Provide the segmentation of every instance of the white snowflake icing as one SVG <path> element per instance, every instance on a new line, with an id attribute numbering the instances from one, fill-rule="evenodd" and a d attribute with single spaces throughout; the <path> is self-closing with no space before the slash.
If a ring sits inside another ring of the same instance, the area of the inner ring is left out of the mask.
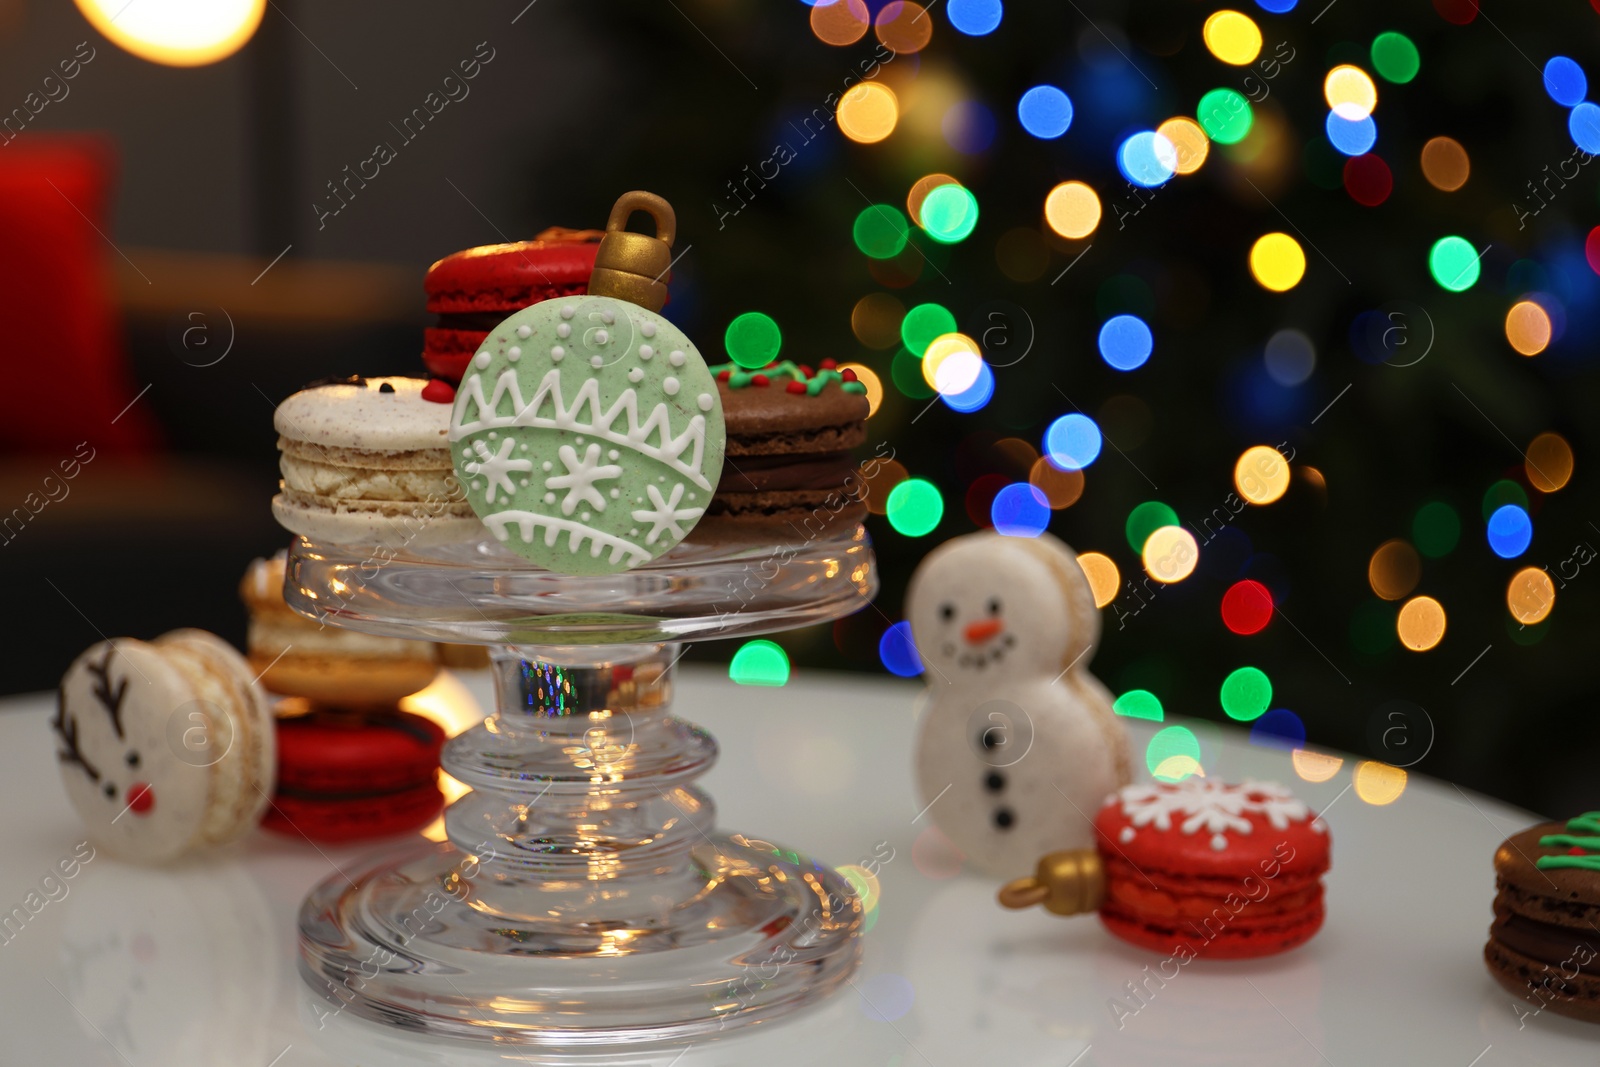
<path id="1" fill-rule="evenodd" d="M 1249 780 L 1237 783 L 1220 782 L 1194 775 L 1178 783 L 1151 783 L 1126 786 L 1111 801 L 1120 800 L 1123 813 L 1134 827 L 1151 826 L 1160 831 L 1170 831 L 1176 820 L 1180 832 L 1190 835 L 1202 830 L 1211 835 L 1211 847 L 1219 851 L 1227 847 L 1226 832 L 1248 836 L 1254 828 L 1247 815 L 1262 815 L 1274 829 L 1285 830 L 1290 823 L 1310 820 L 1312 812 L 1285 787 L 1277 783 Z"/>
<path id="2" fill-rule="evenodd" d="M 603 464 L 599 463 L 601 450 L 600 445 L 591 443 L 581 459 L 571 445 L 562 445 L 558 450 L 558 457 L 566 468 L 566 473 L 547 478 L 544 483 L 548 489 L 568 491 L 561 504 L 562 514 L 571 516 L 580 503 L 590 503 L 598 510 L 605 510 L 606 496 L 594 485 L 598 481 L 619 478 L 624 468 L 615 464 Z"/>
<path id="3" fill-rule="evenodd" d="M 486 502 L 495 503 L 497 488 L 502 487 L 508 499 L 516 490 L 511 473 L 531 471 L 533 465 L 530 460 L 510 458 L 516 442 L 508 437 L 502 441 L 498 452 L 492 452 L 482 440 L 471 442 L 479 458 L 467 462 L 464 466 L 468 473 L 484 477 L 487 481 Z"/>
<path id="4" fill-rule="evenodd" d="M 636 521 L 652 523 L 652 527 L 646 537 L 646 544 L 654 546 L 664 529 L 673 537 L 681 539 L 686 532 L 679 526 L 680 522 L 692 522 L 700 517 L 704 509 L 699 507 L 687 508 L 677 508 L 684 494 L 684 485 L 674 484 L 668 497 L 664 498 L 655 485 L 648 485 L 646 489 L 655 510 L 646 509 L 636 510 L 631 513 Z"/>

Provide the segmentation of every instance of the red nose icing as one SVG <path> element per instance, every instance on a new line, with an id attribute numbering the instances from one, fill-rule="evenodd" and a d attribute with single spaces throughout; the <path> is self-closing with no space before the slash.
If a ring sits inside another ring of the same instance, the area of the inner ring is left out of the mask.
<path id="1" fill-rule="evenodd" d="M 155 800 L 153 790 L 147 783 L 135 782 L 129 788 L 128 793 L 130 810 L 136 814 L 141 815 L 147 814 L 154 808 Z"/>

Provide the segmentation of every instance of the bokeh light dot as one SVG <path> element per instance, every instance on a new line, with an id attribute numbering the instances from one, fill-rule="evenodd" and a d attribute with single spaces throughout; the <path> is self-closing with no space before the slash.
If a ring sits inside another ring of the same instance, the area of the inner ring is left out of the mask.
<path id="1" fill-rule="evenodd" d="M 1160 781 L 1177 781 L 1188 777 L 1200 769 L 1199 760 L 1201 752 L 1199 741 L 1191 730 L 1182 726 L 1168 726 L 1157 732 L 1147 744 L 1146 755 L 1147 770 Z"/>
<path id="2" fill-rule="evenodd" d="M 1141 555 L 1149 538 L 1158 528 L 1178 525 L 1178 517 L 1174 509 L 1161 501 L 1145 501 L 1131 509 L 1125 523 L 1125 535 L 1131 550 Z"/>
<path id="3" fill-rule="evenodd" d="M 924 350 L 922 368 L 924 380 L 938 391 L 944 393 L 959 393 L 970 387 L 977 378 L 981 361 L 978 343 L 966 335 L 958 332 L 949 332 L 933 339 Z"/>
<path id="4" fill-rule="evenodd" d="M 933 340 L 943 335 L 954 333 L 956 329 L 956 321 L 954 315 L 942 305 L 930 302 L 917 305 L 904 314 L 900 327 L 901 338 L 907 349 L 916 357 L 922 357 Z"/>
<path id="5" fill-rule="evenodd" d="M 1056 185 L 1045 199 L 1045 219 L 1050 228 L 1062 237 L 1080 239 L 1094 232 L 1101 220 L 1102 210 L 1100 199 L 1091 187 L 1079 181 L 1070 181 Z"/>
<path id="6" fill-rule="evenodd" d="M 1293 10 L 1299 0 L 1256 0 L 1257 6 L 1270 13 L 1282 14 Z"/>
<path id="7" fill-rule="evenodd" d="M 943 185 L 952 184 L 960 184 L 954 177 L 943 173 L 931 173 L 920 178 L 911 186 L 907 196 L 907 211 L 912 221 L 920 227 L 924 225 L 921 214 L 922 207 L 929 193 Z"/>
<path id="8" fill-rule="evenodd" d="M 1306 267 L 1305 255 L 1298 242 L 1288 235 L 1280 232 L 1267 234 L 1258 239 L 1251 248 L 1249 260 L 1250 269 L 1256 281 L 1265 288 L 1275 292 L 1284 292 L 1298 284 L 1304 275 Z"/>
<path id="9" fill-rule="evenodd" d="M 1550 343 L 1552 328 L 1549 314 L 1537 303 L 1530 300 L 1522 300 L 1513 305 L 1508 312 L 1505 321 L 1505 335 L 1509 344 L 1521 355 L 1530 357 L 1541 353 Z"/>
<path id="10" fill-rule="evenodd" d="M 1403 540 L 1393 539 L 1380 544 L 1369 560 L 1368 579 L 1372 591 L 1382 599 L 1391 601 L 1401 599 L 1410 593 L 1421 580 L 1421 561 L 1414 547 Z"/>
<path id="11" fill-rule="evenodd" d="M 1522 625 L 1532 625 L 1543 621 L 1552 610 L 1556 593 L 1554 583 L 1548 574 L 1540 568 L 1529 566 L 1521 569 L 1509 580 L 1507 591 L 1507 606 L 1512 616 Z"/>
<path id="12" fill-rule="evenodd" d="M 880 638 L 879 651 L 880 660 L 888 671 L 900 677 L 914 677 L 922 673 L 924 669 L 922 661 L 912 639 L 909 621 L 901 621 L 890 626 Z"/>
<path id="13" fill-rule="evenodd" d="M 1417 596 L 1407 601 L 1401 608 L 1396 621 L 1396 632 L 1402 644 L 1412 651 L 1428 651 L 1437 646 L 1444 636 L 1447 623 L 1446 612 L 1438 600 L 1428 596 Z"/>
<path id="14" fill-rule="evenodd" d="M 1209 52 L 1223 62 L 1237 67 L 1253 63 L 1262 49 L 1262 35 L 1256 22 L 1243 13 L 1226 9 L 1215 12 L 1206 19 L 1202 29 L 1202 38 Z"/>
<path id="15" fill-rule="evenodd" d="M 941 185 L 929 192 L 924 199 L 919 213 L 921 226 L 934 239 L 943 243 L 954 243 L 963 240 L 972 233 L 978 222 L 979 209 L 975 195 L 963 186 L 954 183 Z"/>
<path id="16" fill-rule="evenodd" d="M 1038 85 L 1027 90 L 1019 99 L 1017 110 L 1019 120 L 1026 131 L 1035 138 L 1048 140 L 1062 137 L 1070 127 L 1074 114 L 1073 102 L 1064 91 L 1052 85 Z"/>
<path id="17" fill-rule="evenodd" d="M 1186 117 L 1176 116 L 1160 124 L 1155 131 L 1173 144 L 1177 157 L 1176 172 L 1181 175 L 1191 174 L 1200 169 L 1208 156 L 1210 140 L 1198 123 Z"/>
<path id="18" fill-rule="evenodd" d="M 1120 573 L 1114 561 L 1102 553 L 1096 552 L 1083 552 L 1078 554 L 1077 560 L 1089 583 L 1097 608 L 1104 608 L 1114 600 L 1121 583 Z"/>
<path id="19" fill-rule="evenodd" d="M 1510 559 L 1518 557 L 1527 550 L 1531 541 L 1533 530 L 1531 519 L 1524 508 L 1516 504 L 1505 504 L 1492 512 L 1487 525 L 1487 538 L 1492 551 L 1502 558 Z"/>
<path id="20" fill-rule="evenodd" d="M 886 515 L 888 498 L 894 487 L 909 478 L 908 470 L 897 459 L 870 460 L 862 466 L 862 477 L 865 490 L 865 501 L 868 509 L 872 514 Z"/>
<path id="21" fill-rule="evenodd" d="M 1279 708 L 1268 711 L 1253 723 L 1250 733 L 1250 742 L 1257 745 L 1291 751 L 1299 749 L 1306 742 L 1306 731 L 1303 722 L 1297 714 L 1288 709 Z"/>
<path id="22" fill-rule="evenodd" d="M 1124 717 L 1156 722 L 1164 722 L 1164 709 L 1158 697 L 1152 692 L 1142 689 L 1134 689 L 1123 693 L 1114 699 L 1113 706 L 1114 713 Z"/>
<path id="23" fill-rule="evenodd" d="M 1343 766 L 1344 758 L 1301 748 L 1294 750 L 1291 756 L 1291 763 L 1296 773 L 1302 780 L 1313 783 L 1325 782 L 1333 778 Z"/>
<path id="24" fill-rule="evenodd" d="M 1546 432 L 1535 437 L 1524 452 L 1524 468 L 1530 483 L 1541 492 L 1552 493 L 1560 490 L 1566 485 L 1572 476 L 1575 464 L 1574 453 L 1568 441 L 1558 433 Z"/>
<path id="25" fill-rule="evenodd" d="M 1235 486 L 1241 496 L 1251 504 L 1266 505 L 1280 499 L 1288 489 L 1290 482 L 1290 466 L 1277 450 L 1269 446 L 1259 445 L 1247 449 L 1236 462 L 1234 473 Z"/>
<path id="26" fill-rule="evenodd" d="M 1375 84 L 1367 73 L 1354 65 L 1345 64 L 1333 68 L 1326 76 L 1324 82 L 1324 98 L 1334 113 L 1346 121 L 1357 122 L 1371 115 L 1377 104 L 1377 92 Z"/>
<path id="27" fill-rule="evenodd" d="M 749 369 L 762 368 L 776 359 L 781 348 L 781 333 L 777 324 L 770 316 L 760 312 L 744 312 L 731 321 L 725 333 L 725 347 L 732 361 L 742 367 Z"/>
<path id="28" fill-rule="evenodd" d="M 870 144 L 884 140 L 894 131 L 899 119 L 898 98 L 888 86 L 874 81 L 858 83 L 846 91 L 837 106 L 836 115 L 841 132 L 848 138 L 859 143 Z"/>
<path id="29" fill-rule="evenodd" d="M 995 381 L 993 374 L 989 366 L 980 359 L 977 365 L 977 377 L 969 387 L 959 392 L 940 393 L 940 399 L 948 408 L 961 413 L 970 413 L 982 409 L 993 398 Z"/>
<path id="30" fill-rule="evenodd" d="M 900 328 L 905 312 L 904 304 L 891 293 L 868 293 L 858 300 L 852 311 L 851 320 L 852 331 L 860 342 L 867 347 L 880 350 L 892 348 L 901 342 Z"/>
<path id="31" fill-rule="evenodd" d="M 1249 103 L 1244 96 L 1232 89 L 1220 88 L 1206 93 L 1201 99 L 1197 108 L 1196 118 L 1211 140 L 1224 144 L 1235 144 L 1247 136 L 1253 126 L 1254 116 Z"/>
<path id="32" fill-rule="evenodd" d="M 1177 172 L 1178 158 L 1175 146 L 1164 135 L 1148 130 L 1133 134 L 1124 140 L 1117 150 L 1117 164 L 1122 175 L 1131 183 L 1146 188 L 1156 187 L 1171 179 Z"/>
<path id="33" fill-rule="evenodd" d="M 1447 136 L 1435 136 L 1425 143 L 1420 154 L 1420 162 L 1425 179 L 1433 186 L 1441 191 L 1452 192 L 1461 188 L 1471 175 L 1470 159 L 1464 147 L 1456 140 Z"/>
<path id="34" fill-rule="evenodd" d="M 1002 0 L 948 0 L 945 12 L 953 27 L 962 33 L 971 36 L 985 36 L 997 29 L 1003 18 L 1004 11 Z"/>
<path id="35" fill-rule="evenodd" d="M 909 238 L 910 226 L 905 216 L 893 205 L 873 204 L 863 209 L 856 217 L 852 230 L 852 237 L 859 251 L 873 259 L 888 259 L 897 255 L 905 248 Z"/>
<path id="36" fill-rule="evenodd" d="M 1092 419 L 1080 413 L 1072 413 L 1060 417 L 1050 424 L 1045 434 L 1043 453 L 1061 470 L 1081 470 L 1094 462 L 1102 448 L 1102 436 L 1098 427 Z"/>
<path id="37" fill-rule="evenodd" d="M 958 100 L 945 111 L 940 123 L 941 130 L 947 143 L 959 152 L 970 155 L 979 155 L 987 151 L 994 141 L 998 127 L 993 112 L 979 100 Z"/>
<path id="38" fill-rule="evenodd" d="M 1257 581 L 1247 579 L 1235 583 L 1224 593 L 1220 607 L 1223 623 L 1231 632 L 1241 635 L 1251 635 L 1259 632 L 1267 626 L 1273 615 L 1274 606 L 1272 594 L 1265 585 Z"/>
<path id="39" fill-rule="evenodd" d="M 1113 368 L 1122 371 L 1130 371 L 1142 366 L 1149 358 L 1153 349 L 1153 337 L 1149 327 L 1143 320 L 1133 315 L 1115 315 L 1103 324 L 1098 334 L 1098 347 L 1104 361 Z"/>
<path id="40" fill-rule="evenodd" d="M 1081 470 L 1063 470 L 1055 466 L 1045 456 L 1041 456 L 1030 465 L 1029 482 L 1043 494 L 1049 506 L 1056 510 L 1067 508 L 1079 500 L 1084 490 L 1085 479 Z"/>
<path id="41" fill-rule="evenodd" d="M 1585 257 L 1592 271 L 1600 276 L 1600 226 L 1596 226 L 1590 231 L 1585 240 Z"/>
<path id="42" fill-rule="evenodd" d="M 878 11 L 874 26 L 876 35 L 882 44 L 898 54 L 910 54 L 922 50 L 931 40 L 933 29 L 933 20 L 923 6 L 910 0 L 891 0 Z"/>
<path id="43" fill-rule="evenodd" d="M 1391 83 L 1406 84 L 1415 78 L 1420 68 L 1420 55 L 1414 43 L 1402 33 L 1390 31 L 1379 34 L 1374 40 L 1371 50 L 1371 57 L 1374 68 L 1380 76 Z"/>
<path id="44" fill-rule="evenodd" d="M 1480 276 L 1480 255 L 1467 240 L 1458 236 L 1447 236 L 1438 240 L 1430 250 L 1428 263 L 1430 272 L 1437 284 L 1449 291 L 1460 292 L 1472 287 Z"/>
<path id="45" fill-rule="evenodd" d="M 1141 555 L 1144 568 L 1149 576 L 1164 584 L 1172 584 L 1188 578 L 1194 571 L 1199 561 L 1199 547 L 1193 535 L 1185 527 L 1173 525 L 1156 528 L 1145 542 Z"/>
<path id="46" fill-rule="evenodd" d="M 1419 552 L 1429 558 L 1441 558 L 1453 551 L 1459 542 L 1461 526 L 1459 517 L 1451 505 L 1434 500 L 1421 506 L 1414 517 L 1412 525 L 1413 539 Z"/>
<path id="47" fill-rule="evenodd" d="M 838 47 L 848 46 L 860 40 L 866 33 L 870 25 L 870 14 L 863 0 L 819 0 L 811 7 L 810 24 L 814 35 L 824 43 Z"/>
<path id="48" fill-rule="evenodd" d="M 789 659 L 782 647 L 769 640 L 755 640 L 744 643 L 736 652 L 729 666 L 729 674 L 732 681 L 739 685 L 782 686 L 788 682 L 790 671 Z"/>
<path id="49" fill-rule="evenodd" d="M 920 537 L 932 532 L 943 517 L 944 503 L 938 488 L 924 479 L 909 478 L 892 489 L 887 502 L 886 513 L 890 525 L 900 534 L 910 537 Z"/>
<path id="50" fill-rule="evenodd" d="M 997 494 L 991 507 L 991 518 L 995 530 L 1004 536 L 1021 537 L 1036 537 L 1047 528 L 1050 516 L 1050 508 L 1042 493 L 1028 482 L 1009 484 Z"/>
<path id="51" fill-rule="evenodd" d="M 1393 189 L 1392 174 L 1387 164 L 1377 155 L 1369 153 L 1348 158 L 1343 169 L 1343 181 L 1348 194 L 1358 203 L 1368 207 L 1375 207 L 1386 201 Z"/>
<path id="52" fill-rule="evenodd" d="M 1404 793 L 1407 782 L 1407 773 L 1404 769 L 1372 761 L 1363 761 L 1356 766 L 1352 776 L 1353 789 L 1359 799 L 1372 806 L 1384 806 L 1394 802 Z"/>
<path id="53" fill-rule="evenodd" d="M 1569 133 L 1576 145 L 1591 155 L 1600 154 L 1600 106 L 1585 100 L 1570 111 L 1568 122 Z"/>
<path id="54" fill-rule="evenodd" d="M 1572 108 L 1584 101 L 1587 90 L 1586 74 L 1578 63 L 1566 56 L 1554 56 L 1544 65 L 1543 80 L 1545 91 L 1554 102 L 1562 106 Z"/>
<path id="55" fill-rule="evenodd" d="M 858 363 L 846 363 L 839 366 L 839 371 L 850 370 L 856 375 L 856 380 L 863 385 L 869 405 L 869 419 L 881 406 L 884 394 L 883 384 L 877 373 L 865 365 Z"/>
<path id="56" fill-rule="evenodd" d="M 1312 341 L 1304 332 L 1294 329 L 1284 329 L 1276 332 L 1267 341 L 1264 352 L 1264 360 L 1268 376 L 1280 386 L 1289 387 L 1300 385 L 1310 377 L 1316 366 L 1316 352 Z"/>
<path id="57" fill-rule="evenodd" d="M 1325 131 L 1329 141 L 1337 151 L 1346 156 L 1358 156 L 1368 153 L 1377 141 L 1377 124 L 1370 114 L 1357 120 L 1346 119 L 1336 112 L 1330 111 L 1325 121 Z"/>
<path id="58" fill-rule="evenodd" d="M 1272 684 L 1264 671 L 1252 666 L 1244 666 L 1231 671 L 1224 680 L 1219 691 L 1219 700 L 1225 713 L 1234 720 L 1244 722 L 1253 721 L 1266 712 L 1271 703 L 1273 692 Z"/>

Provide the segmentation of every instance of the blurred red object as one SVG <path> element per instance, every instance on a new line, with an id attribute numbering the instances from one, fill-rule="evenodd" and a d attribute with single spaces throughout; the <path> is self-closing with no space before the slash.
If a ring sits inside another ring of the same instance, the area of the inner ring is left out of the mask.
<path id="1" fill-rule="evenodd" d="M 118 254 L 109 242 L 108 208 L 115 179 L 115 149 L 102 137 L 28 135 L 0 145 L 0 321 L 5 324 L 6 389 L 0 391 L 0 446 L 11 451 L 71 453 L 83 441 L 98 451 L 132 453 L 148 451 L 156 442 L 155 420 L 131 379 L 107 256 Z"/>

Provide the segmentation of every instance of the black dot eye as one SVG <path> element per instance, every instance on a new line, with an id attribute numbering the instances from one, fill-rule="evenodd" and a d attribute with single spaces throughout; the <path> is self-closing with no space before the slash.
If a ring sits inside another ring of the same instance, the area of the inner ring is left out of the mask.
<path id="1" fill-rule="evenodd" d="M 992 616 L 998 616 L 1001 612 L 1001 601 L 997 598 L 991 598 L 988 602 L 987 607 L 988 613 Z"/>
<path id="2" fill-rule="evenodd" d="M 947 603 L 940 606 L 939 613 L 941 620 L 948 623 L 954 619 L 956 613 L 953 605 Z"/>
<path id="3" fill-rule="evenodd" d="M 115 799 L 117 791 L 115 784 L 111 783 L 107 783 L 104 787 L 104 793 L 108 798 Z"/>
<path id="4" fill-rule="evenodd" d="M 135 751 L 129 751 L 126 756 L 126 763 L 131 768 L 139 768 L 141 761 L 139 754 Z"/>
<path id="5" fill-rule="evenodd" d="M 1001 808 L 994 811 L 993 818 L 994 823 L 998 829 L 1005 830 L 1012 828 L 1015 824 L 1015 817 L 1012 811 L 1007 808 Z"/>

